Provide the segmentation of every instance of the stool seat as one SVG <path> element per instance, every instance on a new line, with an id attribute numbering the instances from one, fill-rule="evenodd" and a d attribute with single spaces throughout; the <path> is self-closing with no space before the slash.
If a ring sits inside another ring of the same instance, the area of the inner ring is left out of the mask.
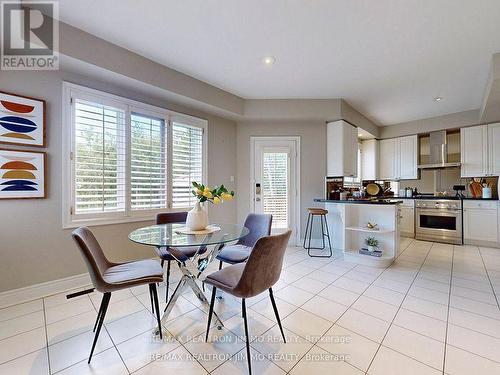
<path id="1" fill-rule="evenodd" d="M 318 208 L 308 208 L 308 212 L 313 215 L 324 215 L 328 214 L 328 211 L 326 209 Z"/>

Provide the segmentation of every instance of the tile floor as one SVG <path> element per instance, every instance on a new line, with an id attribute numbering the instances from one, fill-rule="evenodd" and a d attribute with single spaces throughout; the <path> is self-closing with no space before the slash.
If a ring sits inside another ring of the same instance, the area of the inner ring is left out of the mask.
<path id="1" fill-rule="evenodd" d="M 247 300 L 254 374 L 261 374 L 447 374 L 500 374 L 500 249 L 466 246 L 458 246 L 402 239 L 402 254 L 388 269 L 379 269 L 347 263 L 340 258 L 323 259 L 309 258 L 301 248 L 289 248 L 286 255 L 282 277 L 274 289 L 287 340 L 286 345 L 282 341 L 267 293 Z M 168 332 L 163 341 L 154 339 L 151 333 L 156 321 L 151 313 L 148 289 L 141 287 L 114 293 L 91 366 L 86 363 L 93 335 L 91 331 L 100 301 L 99 292 L 67 301 L 64 293 L 0 310 L 0 374 L 155 374 L 165 373 L 188 374 L 225 374 L 246 373 L 246 358 L 239 301 L 227 295 L 217 303 L 216 310 L 226 326 L 221 330 L 212 329 L 209 344 L 204 341 L 207 315 L 194 296 L 187 291 L 179 301 L 165 327 Z M 180 277 L 176 271 L 172 279 L 172 286 Z M 160 294 L 163 300 L 165 290 L 161 287 Z"/>

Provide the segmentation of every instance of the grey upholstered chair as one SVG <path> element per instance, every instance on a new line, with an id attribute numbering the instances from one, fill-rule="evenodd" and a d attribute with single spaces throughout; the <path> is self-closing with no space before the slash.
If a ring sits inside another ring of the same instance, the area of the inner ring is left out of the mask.
<path id="1" fill-rule="evenodd" d="M 165 302 L 168 303 L 169 287 L 169 282 L 171 265 L 171 261 L 176 261 L 176 259 L 170 252 L 168 247 L 157 247 L 157 253 L 161 260 L 161 265 L 163 268 L 165 260 L 167 263 L 167 271 L 165 279 L 166 285 L 166 291 Z M 187 212 L 170 212 L 168 213 L 161 213 L 157 214 L 156 220 L 156 224 L 161 225 L 159 224 L 186 223 Z M 193 257 L 197 252 L 201 254 L 206 252 L 206 247 L 180 247 L 175 249 L 179 251 L 189 258 Z"/>
<path id="2" fill-rule="evenodd" d="M 223 262 L 231 264 L 235 264 L 245 262 L 248 258 L 253 247 L 259 238 L 271 235 L 272 215 L 268 214 L 256 214 L 252 213 L 247 216 L 244 224 L 249 230 L 249 234 L 238 241 L 235 245 L 231 245 L 224 247 L 216 258 L 220 261 L 219 266 L 221 270 Z"/>
<path id="3" fill-rule="evenodd" d="M 163 270 L 159 263 L 153 260 L 143 260 L 124 263 L 114 263 L 109 261 L 106 257 L 101 247 L 92 232 L 87 227 L 80 227 L 73 231 L 72 236 L 76 242 L 86 263 L 91 280 L 95 289 L 103 293 L 103 296 L 94 329 L 95 335 L 91 351 L 87 362 L 90 363 L 108 307 L 112 292 L 136 286 L 148 284 L 151 298 L 154 303 L 160 336 L 162 339 L 162 333 L 158 300 L 156 287 L 156 283 L 163 281 Z"/>
<path id="4" fill-rule="evenodd" d="M 245 299 L 250 298 L 268 290 L 271 301 L 283 339 L 286 342 L 279 315 L 273 295 L 272 287 L 279 279 L 282 268 L 283 260 L 287 245 L 291 234 L 290 229 L 286 232 L 279 235 L 269 236 L 258 239 L 254 246 L 246 263 L 242 263 L 231 265 L 209 275 L 205 278 L 204 282 L 212 286 L 212 290 L 206 336 L 206 341 L 208 341 L 209 330 L 213 313 L 216 291 L 216 289 L 220 289 L 232 295 L 242 299 L 242 314 L 244 322 L 248 367 L 251 375 L 251 361 L 249 345 L 249 339 Z"/>

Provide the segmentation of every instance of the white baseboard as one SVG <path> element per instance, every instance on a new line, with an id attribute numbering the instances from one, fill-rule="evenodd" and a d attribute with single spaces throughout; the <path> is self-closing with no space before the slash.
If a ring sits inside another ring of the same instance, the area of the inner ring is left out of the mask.
<path id="1" fill-rule="evenodd" d="M 42 283 L 3 292 L 0 293 L 0 308 L 30 301 L 55 294 L 78 288 L 91 284 L 90 277 L 88 273 L 72 276 L 65 278 Z"/>

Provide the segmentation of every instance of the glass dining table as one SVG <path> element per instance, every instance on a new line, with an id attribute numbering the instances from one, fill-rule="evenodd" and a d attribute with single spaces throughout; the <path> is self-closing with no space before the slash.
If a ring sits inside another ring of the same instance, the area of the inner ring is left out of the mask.
<path id="1" fill-rule="evenodd" d="M 197 282 L 210 263 L 215 260 L 217 256 L 225 244 L 237 241 L 249 234 L 249 229 L 243 226 L 235 224 L 211 224 L 207 229 L 212 228 L 213 232 L 205 234 L 185 234 L 185 224 L 181 223 L 154 225 L 137 229 L 130 233 L 128 237 L 132 241 L 139 244 L 160 247 L 167 247 L 170 253 L 176 260 L 182 275 L 182 276 L 163 313 L 161 320 L 162 324 L 166 323 L 168 317 L 178 298 L 188 286 L 205 307 L 209 310 L 209 305 L 208 301 Z M 183 247 L 197 247 L 198 249 L 193 257 L 186 257 L 180 250 Z M 214 311 L 214 317 L 218 328 L 223 327 L 223 323 Z M 155 333 L 160 334 L 156 329 Z"/>

